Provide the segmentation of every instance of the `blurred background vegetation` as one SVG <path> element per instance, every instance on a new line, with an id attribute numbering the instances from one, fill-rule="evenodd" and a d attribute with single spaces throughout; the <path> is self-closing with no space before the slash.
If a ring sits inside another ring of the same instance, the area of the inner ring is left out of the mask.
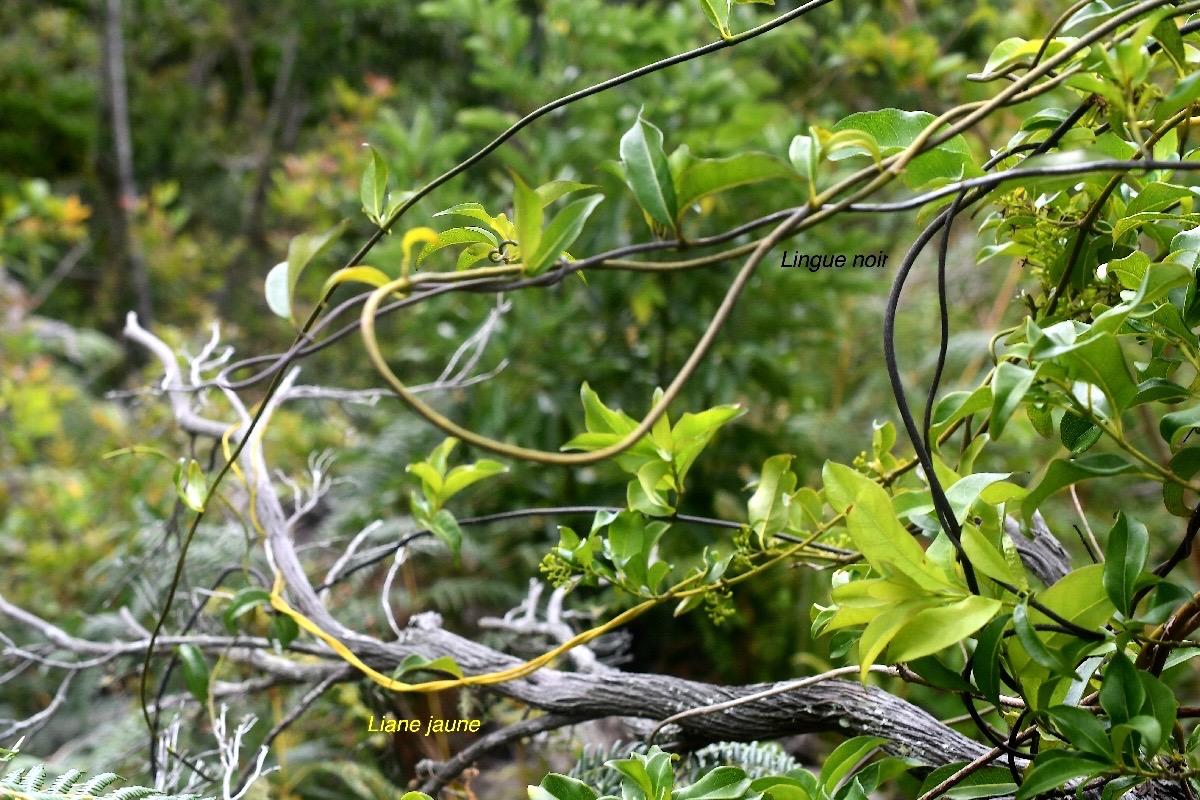
<path id="1" fill-rule="evenodd" d="M 124 208 L 106 68 L 104 0 L 8 0 L 0 5 L 0 477 L 0 592 L 80 634 L 101 635 L 121 604 L 151 624 L 166 577 L 140 567 L 177 554 L 180 518 L 168 461 L 143 454 L 101 459 L 118 448 L 144 444 L 178 456 L 194 446 L 175 433 L 161 399 L 128 391 L 149 385 L 158 373 L 119 338 L 125 315 L 147 301 L 157 333 L 195 353 L 219 320 L 222 338 L 244 356 L 276 352 L 291 343 L 292 329 L 267 311 L 262 282 L 294 235 L 352 221 L 322 268 L 309 268 L 298 295 L 312 303 L 321 281 L 371 233 L 357 192 L 369 142 L 383 155 L 400 189 L 414 188 L 471 154 L 517 118 L 551 99 L 711 40 L 712 29 L 691 0 L 282 0 L 277 3 L 126 0 L 121 17 L 136 204 Z M 639 109 L 665 132 L 667 152 L 682 144 L 708 158 L 755 148 L 784 158 L 792 136 L 855 111 L 892 107 L 933 112 L 992 92 L 965 79 L 1006 36 L 1036 36 L 1059 9 L 1034 1 L 872 0 L 833 4 L 755 41 L 638 80 L 552 114 L 419 205 L 404 226 L 448 227 L 432 214 L 459 202 L 478 201 L 495 214 L 507 206 L 513 170 L 533 185 L 561 177 L 599 184 L 607 197 L 572 252 L 587 254 L 651 238 L 636 205 L 608 163 Z M 889 268 L 868 273 L 762 269 L 681 403 L 681 411 L 738 401 L 750 412 L 722 432 L 695 468 L 682 512 L 741 519 L 747 483 L 770 454 L 796 453 L 795 470 L 813 486 L 825 458 L 849 461 L 869 446 L 872 424 L 895 417 L 878 344 L 886 285 L 917 227 L 914 214 L 837 221 L 787 245 L 811 253 L 889 251 Z M 668 275 L 604 273 L 516 296 L 480 367 L 509 363 L 490 381 L 436 398 L 440 407 L 466 426 L 528 446 L 553 450 L 583 428 L 578 387 L 586 379 L 607 403 L 640 415 L 681 365 L 720 299 L 732 266 Z M 393 401 L 372 406 L 298 402 L 276 418 L 267 440 L 274 467 L 298 476 L 312 452 L 333 451 L 338 484 L 309 527 L 312 538 L 347 538 L 375 519 L 389 520 L 383 534 L 407 530 L 407 465 L 442 439 Z M 823 578 L 780 569 L 734 597 L 738 613 L 718 629 L 700 614 L 673 621 L 665 609 L 632 625 L 632 668 L 731 683 L 778 679 L 828 658 L 827 642 L 810 641 L 808 607 Z M 459 631 L 520 601 L 561 520 L 545 519 L 470 529 L 462 564 L 426 556 L 414 561 L 406 610 L 438 609 Z M 292 766 L 280 789 L 312 797 L 371 791 L 378 779 L 405 780 L 394 743 L 361 732 L 369 694 L 351 685 L 320 708 L 324 720 L 286 737 Z M 72 692 L 72 709 L 31 741 L 26 752 L 114 769 L 144 748 L 131 671 Z M 950 281 L 954 329 L 946 390 L 975 376 L 1022 273 L 1010 258 L 974 265 L 978 245 L 968 220 L 956 233 Z M 614 468 L 568 470 L 518 466 L 455 504 L 458 516 L 536 506 L 623 503 L 625 481 Z M 410 383 L 432 380 L 493 305 L 491 297 L 455 295 L 388 320 L 381 330 Z M 777 181 L 742 188 L 705 202 L 688 231 L 707 235 L 804 200 L 799 184 Z M 932 360 L 933 303 L 926 270 L 912 281 L 903 315 L 902 359 L 914 388 L 924 386 Z M 376 385 L 356 337 L 305 361 L 302 381 L 357 388 Z M 204 585 L 245 546 L 241 525 L 215 516 L 202 528 L 187 585 Z M 0 690 L 0 716 L 21 718 L 42 709 L 56 684 L 32 671 Z M 343 589 L 342 613 L 386 631 L 374 600 L 382 574 L 367 572 Z M 1038 463 L 1053 449 L 1026 426 L 1004 443 L 1007 471 Z M 1000 123 L 969 135 L 978 158 L 1003 143 L 1016 125 Z M 369 264 L 398 275 L 402 237 L 393 234 L 372 253 Z M 794 6 L 735 6 L 739 30 Z M 717 538 L 710 529 L 679 527 L 695 544 Z M 1105 499 L 1080 488 L 1086 506 L 1102 514 Z M 453 268 L 447 251 L 428 266 Z M 672 636 L 643 635 L 670 625 Z"/>

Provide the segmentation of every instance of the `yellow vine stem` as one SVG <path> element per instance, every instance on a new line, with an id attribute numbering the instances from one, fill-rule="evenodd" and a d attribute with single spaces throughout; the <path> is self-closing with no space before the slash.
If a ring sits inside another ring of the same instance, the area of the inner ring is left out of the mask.
<path id="1" fill-rule="evenodd" d="M 413 684 L 394 679 L 368 666 L 341 642 L 288 604 L 281 595 L 284 585 L 283 575 L 277 572 L 270 599 L 273 608 L 294 620 L 299 627 L 323 641 L 345 661 L 359 670 L 374 682 L 391 691 L 428 693 L 470 685 L 493 685 L 525 677 L 543 667 L 554 659 L 577 646 L 584 645 L 607 632 L 634 619 L 671 595 L 647 600 L 623 612 L 607 622 L 581 633 L 559 646 L 517 667 L 487 674 Z"/>

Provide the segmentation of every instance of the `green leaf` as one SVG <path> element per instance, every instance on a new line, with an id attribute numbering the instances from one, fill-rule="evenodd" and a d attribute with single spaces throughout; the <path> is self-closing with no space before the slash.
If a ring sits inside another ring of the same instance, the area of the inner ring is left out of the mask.
<path id="1" fill-rule="evenodd" d="M 973 693 L 976 689 L 971 683 L 963 678 L 958 672 L 947 667 L 935 656 L 932 655 L 908 660 L 908 667 L 932 686 L 936 688 L 951 692 L 964 692 Z"/>
<path id="2" fill-rule="evenodd" d="M 1002 41 L 993 50 L 983 70 L 984 75 L 990 75 L 1022 62 L 1032 63 L 1033 57 L 1043 48 L 1044 39 L 1027 40 L 1019 38 L 1010 38 Z M 1077 42 L 1075 38 L 1066 37 L 1053 39 L 1046 45 L 1043 59 L 1051 57 Z"/>
<path id="3" fill-rule="evenodd" d="M 524 273 L 531 276 L 539 274 L 554 263 L 561 254 L 579 237 L 588 218 L 597 206 L 603 199 L 603 195 L 594 195 L 571 202 L 557 213 L 544 232 L 538 250 L 525 260 Z"/>
<path id="4" fill-rule="evenodd" d="M 942 398 L 935 407 L 931 420 L 931 435 L 938 436 L 958 420 L 992 407 L 993 403 L 993 391 L 991 386 L 982 386 L 972 392 L 958 391 L 949 393 Z"/>
<path id="5" fill-rule="evenodd" d="M 1012 473 L 975 473 L 966 476 L 954 482 L 946 491 L 947 498 L 957 519 L 961 520 L 965 518 L 971 508 L 980 497 L 981 493 L 989 486 L 1006 480 Z"/>
<path id="6" fill-rule="evenodd" d="M 1005 360 L 997 366 L 992 383 L 992 404 L 989 433 L 993 441 L 1000 438 L 1009 419 L 1021 403 L 1024 397 L 1031 387 L 1038 371 L 1019 366 Z"/>
<path id="7" fill-rule="evenodd" d="M 789 149 L 789 159 L 797 172 L 808 181 L 810 198 L 816 195 L 816 183 L 817 169 L 820 159 L 820 146 L 816 135 L 798 135 L 792 139 Z"/>
<path id="8" fill-rule="evenodd" d="M 848 130 L 858 130 L 869 134 L 879 146 L 881 156 L 885 158 L 905 150 L 937 118 L 926 112 L 911 112 L 893 109 L 854 113 L 835 124 L 831 130 L 835 133 Z M 960 134 L 913 159 L 904 170 L 901 179 L 909 188 L 917 188 L 936 179 L 957 179 L 979 174 L 979 169 L 975 166 L 966 139 Z"/>
<path id="9" fill-rule="evenodd" d="M 596 800 L 597 795 L 589 786 L 574 778 L 554 773 L 550 773 L 543 779 L 538 787 L 529 787 L 528 792 L 529 800 Z"/>
<path id="10" fill-rule="evenodd" d="M 429 529 L 436 537 L 448 546 L 457 559 L 461 554 L 462 532 L 454 516 L 447 509 L 440 509 L 429 522 Z"/>
<path id="11" fill-rule="evenodd" d="M 280 648 L 285 649 L 299 636 L 300 630 L 298 623 L 290 617 L 284 614 L 275 614 L 270 621 L 268 632 L 269 638 L 277 642 Z"/>
<path id="12" fill-rule="evenodd" d="M 506 473 L 509 469 L 502 464 L 493 460 L 484 459 L 469 465 L 460 465 L 451 470 L 446 477 L 438 499 L 443 503 L 462 490 L 479 481 L 495 475 Z"/>
<path id="13" fill-rule="evenodd" d="M 432 660 L 420 654 L 413 653 L 405 657 L 393 673 L 394 678 L 399 679 L 409 673 L 419 671 L 427 671 L 445 673 L 459 679 L 463 678 L 463 671 L 451 656 L 442 656 Z"/>
<path id="14" fill-rule="evenodd" d="M 722 405 L 697 413 L 684 413 L 672 429 L 671 436 L 674 445 L 673 458 L 676 475 L 681 484 L 695 460 L 707 445 L 720 427 L 745 414 L 746 410 L 738 405 Z"/>
<path id="15" fill-rule="evenodd" d="M 1027 655 L 1034 661 L 1054 673 L 1064 675 L 1075 676 L 1075 666 L 1070 663 L 1056 650 L 1049 649 L 1041 640 L 1029 619 L 1028 607 L 1024 603 L 1020 603 L 1013 608 L 1013 624 L 1017 639 Z"/>
<path id="16" fill-rule="evenodd" d="M 781 178 L 794 178 L 794 173 L 785 163 L 767 153 L 747 152 L 721 159 L 697 159 L 685 150 L 679 161 L 680 166 L 674 177 L 680 218 L 700 199 L 739 186 Z"/>
<path id="17" fill-rule="evenodd" d="M 544 208 L 567 194 L 598 187 L 594 184 L 586 184 L 570 180 L 555 180 L 540 186 L 535 190 Z"/>
<path id="18" fill-rule="evenodd" d="M 663 149 L 663 133 L 639 114 L 635 123 L 623 136 L 620 142 L 620 153 L 626 172 L 627 181 L 641 207 L 652 220 L 664 229 L 673 229 L 679 212 L 675 191 L 669 165 Z"/>
<path id="19" fill-rule="evenodd" d="M 919 585 L 944 589 L 953 588 L 944 574 L 933 564 L 913 537 L 897 520 L 891 503 L 885 491 L 871 480 L 855 473 L 858 480 L 856 496 L 847 514 L 847 530 L 856 547 L 872 567 L 885 576 L 898 571 L 912 579 Z"/>
<path id="20" fill-rule="evenodd" d="M 1146 699 L 1145 688 L 1133 663 L 1123 652 L 1118 651 L 1113 654 L 1105 671 L 1099 695 L 1100 704 L 1114 724 L 1126 723 L 1139 713 Z"/>
<path id="21" fill-rule="evenodd" d="M 1002 553 L 996 549 L 978 527 L 972 524 L 963 525 L 961 539 L 964 551 L 970 563 L 987 577 L 1012 585 L 1020 584 L 1020 580 L 1015 574 Z"/>
<path id="22" fill-rule="evenodd" d="M 370 220 L 378 225 L 382 223 L 382 217 L 387 190 L 388 170 L 386 163 L 375 148 L 369 145 L 365 145 L 370 151 L 371 159 L 364 171 L 360 186 L 360 197 L 364 211 Z"/>
<path id="23" fill-rule="evenodd" d="M 210 672 L 202 651 L 196 645 L 190 644 L 179 645 L 176 651 L 180 661 L 185 687 L 201 704 L 207 702 L 209 689 Z"/>
<path id="24" fill-rule="evenodd" d="M 1008 615 L 1003 615 L 992 620 L 977 638 L 977 643 L 972 661 L 972 673 L 976 684 L 982 695 L 994 705 L 998 705 L 1001 688 L 1000 659 L 1002 654 L 1003 634 L 1010 618 Z"/>
<path id="25" fill-rule="evenodd" d="M 1158 723 L 1160 730 L 1160 736 L 1157 740 L 1145 742 L 1148 752 L 1155 752 L 1162 746 L 1167 736 L 1172 730 L 1176 722 L 1178 709 L 1178 702 L 1173 691 L 1161 680 L 1147 672 L 1139 671 L 1138 675 L 1145 693 L 1145 700 L 1139 713 L 1153 717 Z"/>
<path id="26" fill-rule="evenodd" d="M 1047 713 L 1064 740 L 1075 747 L 1102 758 L 1112 759 L 1112 747 L 1104 726 L 1094 715 L 1079 707 L 1063 705 L 1048 708 Z"/>
<path id="27" fill-rule="evenodd" d="M 1119 511 L 1114 525 L 1110 532 L 1106 546 L 1103 580 L 1105 591 L 1115 607 L 1127 617 L 1132 617 L 1132 598 L 1135 592 L 1137 578 L 1146 564 L 1149 548 L 1149 535 L 1145 525 Z"/>
<path id="28" fill-rule="evenodd" d="M 428 795 L 421 792 L 411 791 L 402 796 L 400 800 L 434 800 Z"/>
<path id="29" fill-rule="evenodd" d="M 860 680 L 865 684 L 870 668 L 875 662 L 897 633 L 920 613 L 938 604 L 939 598 L 925 596 L 919 596 L 885 607 L 880 612 L 879 607 L 869 609 L 874 615 L 862 633 L 859 642 Z M 830 630 L 841 621 L 836 617 L 831 621 Z"/>
<path id="30" fill-rule="evenodd" d="M 906 661 L 932 654 L 966 639 L 989 622 L 1002 607 L 1000 600 L 973 595 L 941 607 L 923 610 L 901 628 L 893 637 L 888 647 L 888 661 L 893 662 Z"/>
<path id="31" fill-rule="evenodd" d="M 1010 771 L 1004 767 L 988 766 L 973 771 L 959 783 L 939 796 L 955 800 L 975 800 L 1014 794 L 1016 790 Z M 936 768 L 925 779 L 917 795 L 923 796 L 948 778 L 965 768 L 968 762 L 957 762 Z"/>
<path id="32" fill-rule="evenodd" d="M 223 621 L 227 630 L 232 634 L 236 632 L 238 627 L 237 620 L 257 606 L 269 606 L 270 600 L 269 592 L 259 587 L 245 587 L 237 592 L 230 602 L 223 614 Z"/>
<path id="33" fill-rule="evenodd" d="M 1080 455 L 1094 445 L 1102 436 L 1102 429 L 1091 421 L 1077 415 L 1070 411 L 1065 411 L 1060 423 L 1060 442 L 1075 456 Z"/>
<path id="34" fill-rule="evenodd" d="M 761 546 L 766 546 L 774 535 L 784 530 L 789 519 L 788 506 L 790 495 L 795 489 L 797 478 L 789 468 L 794 456 L 790 455 L 776 455 L 768 459 L 764 464 L 757 488 L 748 504 L 748 517 L 751 527 L 757 535 Z"/>
<path id="35" fill-rule="evenodd" d="M 1028 520 L 1044 500 L 1060 490 L 1080 481 L 1102 477 L 1108 477 L 1138 471 L 1135 465 L 1118 456 L 1111 454 L 1098 454 L 1071 460 L 1057 459 L 1051 463 L 1043 477 L 1022 502 L 1022 512 Z"/>
<path id="36" fill-rule="evenodd" d="M 455 206 L 433 214 L 434 217 L 450 215 L 462 216 L 478 220 L 483 222 L 491 227 L 496 228 L 498 217 L 494 217 L 486 212 L 481 204 L 473 202 L 454 205 Z"/>
<path id="37" fill-rule="evenodd" d="M 728 25 L 731 8 L 731 0 L 700 0 L 702 9 L 707 19 L 719 32 L 722 39 L 728 39 L 732 35 Z"/>
<path id="38" fill-rule="evenodd" d="M 1200 405 L 1163 415 L 1159 422 L 1159 430 L 1162 437 L 1170 443 L 1172 450 L 1176 449 L 1181 445 L 1187 433 L 1194 429 L 1200 427 Z"/>
<path id="39" fill-rule="evenodd" d="M 1154 117 L 1156 124 L 1160 124 L 1168 118 L 1196 101 L 1200 96 L 1200 71 L 1189 75 L 1176 83 L 1158 103 L 1154 110 Z"/>
<path id="40" fill-rule="evenodd" d="M 714 769 L 691 786 L 675 791 L 672 795 L 672 800 L 738 800 L 744 796 L 751 783 L 744 770 L 738 767 L 725 766 Z"/>
<path id="41" fill-rule="evenodd" d="M 526 184 L 515 172 L 513 176 L 514 188 L 513 192 L 514 214 L 514 222 L 517 232 L 517 240 L 523 260 L 538 251 L 542 236 L 543 216 L 543 204 L 537 193 Z"/>
<path id="42" fill-rule="evenodd" d="M 1093 758 L 1060 750 L 1048 750 L 1039 754 L 1021 785 L 1015 800 L 1026 800 L 1044 792 L 1061 787 L 1073 779 L 1094 777 L 1105 770 L 1106 764 Z"/>
<path id="43" fill-rule="evenodd" d="M 488 252 L 497 247 L 499 243 L 497 237 L 490 232 L 479 227 L 470 226 L 454 228 L 439 233 L 436 241 L 427 243 L 418 256 L 416 263 L 418 267 L 427 257 L 444 248 L 464 244 L 478 244 L 487 245 Z"/>
<path id="44" fill-rule="evenodd" d="M 198 513 L 203 513 L 208 489 L 206 477 L 203 470 L 195 459 L 190 459 L 185 471 L 181 458 L 175 468 L 173 478 L 178 498 L 188 508 Z"/>
<path id="45" fill-rule="evenodd" d="M 266 298 L 271 311 L 276 315 L 294 322 L 294 297 L 296 286 L 303 271 L 310 261 L 325 251 L 345 230 L 349 220 L 345 220 L 321 234 L 302 234 L 295 237 L 290 242 L 286 261 L 276 265 L 268 274 L 266 281 Z"/>
<path id="46" fill-rule="evenodd" d="M 826 796 L 832 796 L 834 789 L 868 756 L 882 745 L 888 743 L 887 739 L 870 736 L 860 736 L 849 739 L 838 746 L 826 759 L 821 768 L 819 779 L 819 784 Z"/>

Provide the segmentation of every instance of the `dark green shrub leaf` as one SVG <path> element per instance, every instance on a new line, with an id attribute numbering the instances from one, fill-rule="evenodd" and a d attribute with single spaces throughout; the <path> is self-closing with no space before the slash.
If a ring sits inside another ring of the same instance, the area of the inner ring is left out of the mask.
<path id="1" fill-rule="evenodd" d="M 1101 706 L 1115 724 L 1126 723 L 1139 713 L 1146 699 L 1146 692 L 1137 670 L 1130 659 L 1122 652 L 1116 652 L 1112 656 L 1104 673 L 1099 698 Z"/>
<path id="2" fill-rule="evenodd" d="M 207 702 L 210 676 L 208 665 L 201 650 L 196 645 L 188 644 L 183 644 L 176 649 L 180 661 L 185 687 L 201 703 Z"/>
<path id="3" fill-rule="evenodd" d="M 1131 604 L 1136 582 L 1147 560 L 1149 547 L 1149 535 L 1145 525 L 1119 511 L 1116 522 L 1110 531 L 1105 550 L 1105 559 L 1103 579 L 1105 590 L 1115 607 L 1128 617 L 1133 616 Z"/>
<path id="4" fill-rule="evenodd" d="M 1105 770 L 1106 765 L 1093 757 L 1059 750 L 1044 751 L 1038 755 L 1016 794 L 1016 800 L 1026 800 L 1049 790 L 1061 787 L 1073 779 L 1094 777 Z"/>

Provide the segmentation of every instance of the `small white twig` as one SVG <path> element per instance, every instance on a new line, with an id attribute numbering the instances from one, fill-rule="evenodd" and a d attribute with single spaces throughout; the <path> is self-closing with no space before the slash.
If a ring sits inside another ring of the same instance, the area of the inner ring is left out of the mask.
<path id="1" fill-rule="evenodd" d="M 404 635 L 395 618 L 390 601 L 391 586 L 400 567 L 407 559 L 408 553 L 408 547 L 400 547 L 396 551 L 394 560 L 388 571 L 381 590 L 380 601 L 391 629 L 398 639 Z"/>
<path id="2" fill-rule="evenodd" d="M 376 520 L 367 526 L 354 537 L 344 552 L 335 562 L 327 573 L 323 582 L 327 587 L 334 581 L 343 568 L 347 565 L 361 543 L 383 524 L 382 520 Z M 318 596 L 323 605 L 327 604 L 330 588 L 324 588 Z"/>

